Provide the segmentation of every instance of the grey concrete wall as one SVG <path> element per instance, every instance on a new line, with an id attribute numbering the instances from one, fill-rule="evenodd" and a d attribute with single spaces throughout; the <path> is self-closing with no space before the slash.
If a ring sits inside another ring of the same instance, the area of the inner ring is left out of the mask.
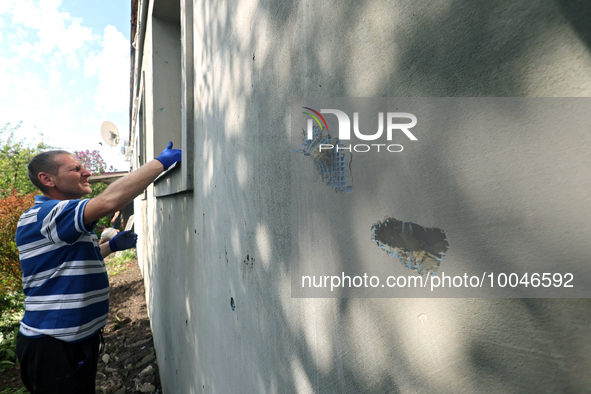
<path id="1" fill-rule="evenodd" d="M 405 1 L 243 1 L 194 1 L 195 125 L 194 192 L 155 198 L 151 187 L 146 202 L 137 201 L 144 214 L 138 225 L 142 227 L 141 255 L 149 308 L 164 393 L 581 393 L 591 391 L 591 324 L 591 304 L 588 300 L 468 299 L 291 299 L 290 294 L 290 104 L 293 96 L 587 96 L 591 93 L 590 8 L 585 2 L 492 0 Z M 425 204 L 420 210 L 433 217 L 441 207 Z M 504 225 L 485 209 L 480 219 Z M 408 174 L 437 165 L 428 161 Z M 471 188 L 456 178 L 459 188 Z"/>

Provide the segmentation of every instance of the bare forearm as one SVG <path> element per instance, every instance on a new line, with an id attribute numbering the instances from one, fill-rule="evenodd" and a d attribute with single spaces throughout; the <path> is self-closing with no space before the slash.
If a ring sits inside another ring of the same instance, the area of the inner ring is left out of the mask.
<path id="1" fill-rule="evenodd" d="M 152 160 L 143 166 L 111 184 L 103 193 L 89 201 L 85 209 L 84 218 L 84 223 L 89 223 L 114 212 L 122 209 L 151 184 L 163 170 L 163 166 L 161 162 L 157 160 Z"/>
<path id="2" fill-rule="evenodd" d="M 122 209 L 149 186 L 158 176 L 163 170 L 162 164 L 156 160 L 155 159 L 113 183 L 100 195 L 96 199 L 108 204 L 117 210 Z"/>
<path id="3" fill-rule="evenodd" d="M 109 242 L 105 242 L 100 245 L 101 253 L 102 257 L 104 258 L 108 256 L 111 252 Z"/>

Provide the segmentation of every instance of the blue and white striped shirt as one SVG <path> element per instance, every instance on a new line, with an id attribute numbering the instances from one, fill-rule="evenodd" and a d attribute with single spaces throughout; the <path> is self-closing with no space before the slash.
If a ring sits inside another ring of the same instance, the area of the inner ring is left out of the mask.
<path id="1" fill-rule="evenodd" d="M 20 326 L 20 333 L 26 336 L 35 337 L 46 335 L 68 342 L 75 342 L 88 338 L 105 326 L 108 314 L 109 302 L 109 286 L 106 268 L 101 254 L 97 236 L 92 232 L 95 222 L 85 226 L 83 222 L 84 209 L 89 200 L 55 200 L 42 196 L 35 196 L 35 205 L 21 216 L 17 226 L 16 239 L 23 275 L 23 291 L 26 295 L 25 306 L 25 314 Z"/>

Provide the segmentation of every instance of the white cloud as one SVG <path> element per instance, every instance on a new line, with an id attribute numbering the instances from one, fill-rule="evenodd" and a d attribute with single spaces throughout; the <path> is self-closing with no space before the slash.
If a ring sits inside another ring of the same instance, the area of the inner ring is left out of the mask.
<path id="1" fill-rule="evenodd" d="M 51 98 L 52 98 L 51 91 L 45 88 L 45 84 L 39 79 L 39 76 L 30 72 L 26 72 L 23 74 L 13 74 L 13 80 L 11 81 L 13 85 L 12 91 L 21 108 L 34 108 L 38 109 L 43 107 L 50 108 Z"/>
<path id="2" fill-rule="evenodd" d="M 53 88 L 58 88 L 62 73 L 57 70 L 51 70 L 50 73 L 50 86 Z"/>
<path id="3" fill-rule="evenodd" d="M 86 115 L 81 117 L 82 125 L 82 127 L 87 128 L 97 128 L 97 124 L 98 126 L 100 124 L 100 120 L 96 117 L 91 115 Z"/>
<path id="4" fill-rule="evenodd" d="M 15 59 L 8 59 L 0 56 L 0 99 L 4 98 L 8 98 L 10 96 L 10 92 L 11 82 L 9 77 L 10 75 L 10 69 L 14 63 Z M 4 122 L 1 119 L 0 122 Z"/>
<path id="5" fill-rule="evenodd" d="M 2 12 L 0 9 L 0 28 L 1 30 L 4 26 L 4 21 L 2 17 Z M 3 42 L 3 33 L 0 29 L 0 46 Z"/>
<path id="6" fill-rule="evenodd" d="M 69 69 L 75 70 L 79 68 L 80 64 L 79 58 L 74 54 L 70 54 L 66 59 L 67 64 Z"/>
<path id="7" fill-rule="evenodd" d="M 23 126 L 19 131 L 19 137 L 38 140 L 40 131 L 46 143 L 71 150 L 100 149 L 100 124 L 107 119 L 116 123 L 122 135 L 128 134 L 129 60 L 129 43 L 115 27 L 109 26 L 104 29 L 103 36 L 93 35 L 91 29 L 84 26 L 82 20 L 59 10 L 64 10 L 60 0 L 0 0 L 0 54 L 0 123 L 9 122 L 15 124 L 23 120 Z M 121 160 L 118 148 L 103 152 L 106 161 L 114 164 Z"/>
<path id="8" fill-rule="evenodd" d="M 1 0 L 6 3 L 0 11 L 8 14 L 12 13 L 12 24 L 20 28 L 24 27 L 35 30 L 38 40 L 33 45 L 34 50 L 30 56 L 37 61 L 42 61 L 42 55 L 50 53 L 57 49 L 64 54 L 71 54 L 83 47 L 85 43 L 96 39 L 90 28 L 84 27 L 80 24 L 81 19 L 72 17 L 68 12 L 61 12 L 57 9 L 61 6 L 61 0 L 44 0 L 37 3 L 29 0 Z"/>
<path id="9" fill-rule="evenodd" d="M 102 44 L 103 48 L 103 52 L 97 55 L 92 54 L 85 65 L 85 75 L 91 76 L 97 74 L 100 82 L 95 96 L 96 110 L 116 113 L 127 112 L 129 107 L 129 41 L 113 26 L 107 26 L 105 29 L 104 38 Z"/>
<path id="10" fill-rule="evenodd" d="M 31 54 L 33 50 L 33 46 L 29 43 L 25 42 L 20 45 L 21 46 L 13 45 L 12 46 L 13 48 L 17 53 L 20 58 L 27 58 Z"/>
<path id="11" fill-rule="evenodd" d="M 100 67 L 101 57 L 96 55 L 93 51 L 87 57 L 84 64 L 84 74 L 86 78 L 97 75 L 99 67 Z"/>
<path id="12" fill-rule="evenodd" d="M 54 58 L 58 65 L 59 63 L 59 65 L 63 64 L 63 59 L 64 61 L 62 54 L 59 52 L 55 52 L 54 54 Z"/>

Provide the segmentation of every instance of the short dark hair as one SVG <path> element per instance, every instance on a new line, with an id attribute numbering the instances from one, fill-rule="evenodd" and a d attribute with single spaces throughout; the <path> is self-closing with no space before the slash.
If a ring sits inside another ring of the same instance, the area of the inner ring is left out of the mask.
<path id="1" fill-rule="evenodd" d="M 39 172 L 44 172 L 57 175 L 61 163 L 55 161 L 55 157 L 61 155 L 69 155 L 73 156 L 72 153 L 62 150 L 51 150 L 35 155 L 28 165 L 28 176 L 30 180 L 37 188 L 43 192 L 47 192 L 47 187 L 41 183 L 38 177 Z"/>

